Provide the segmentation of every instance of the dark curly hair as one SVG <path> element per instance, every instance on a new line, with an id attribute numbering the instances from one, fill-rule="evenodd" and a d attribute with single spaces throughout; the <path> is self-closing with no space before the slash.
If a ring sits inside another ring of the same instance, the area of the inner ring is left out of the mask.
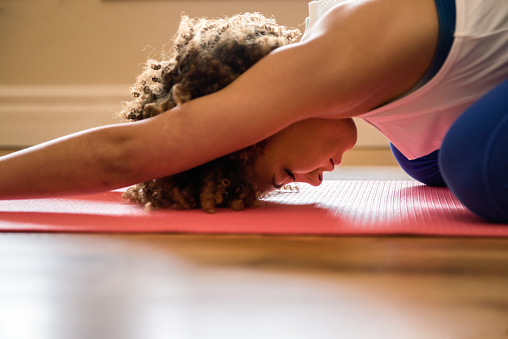
<path id="1" fill-rule="evenodd" d="M 133 99 L 126 103 L 120 115 L 125 118 L 134 121 L 150 118 L 183 103 L 217 91 L 225 87 L 262 58 L 275 49 L 295 41 L 301 33 L 297 30 L 278 25 L 274 19 L 266 18 L 258 13 L 246 13 L 227 18 L 219 19 L 192 19 L 183 15 L 170 55 L 162 54 L 161 60 L 148 60 L 144 70 L 138 77 L 132 89 Z M 262 152 L 269 139 L 184 172 L 138 184 L 129 188 L 123 196 L 150 208 L 195 209 L 200 208 L 208 212 L 214 212 L 217 207 L 224 207 L 239 210 L 255 205 L 261 193 L 254 182 L 252 172 L 256 155 Z"/>

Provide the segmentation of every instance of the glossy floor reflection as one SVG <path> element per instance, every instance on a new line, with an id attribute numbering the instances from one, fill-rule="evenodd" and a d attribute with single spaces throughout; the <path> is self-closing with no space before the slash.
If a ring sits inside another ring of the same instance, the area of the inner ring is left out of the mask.
<path id="1" fill-rule="evenodd" d="M 0 234 L 0 339 L 117 338 L 180 338 L 184 339 L 227 338 L 455 338 L 508 338 L 508 239 L 479 239 L 400 237 L 289 237 L 178 235 L 98 235 L 8 234 Z"/>

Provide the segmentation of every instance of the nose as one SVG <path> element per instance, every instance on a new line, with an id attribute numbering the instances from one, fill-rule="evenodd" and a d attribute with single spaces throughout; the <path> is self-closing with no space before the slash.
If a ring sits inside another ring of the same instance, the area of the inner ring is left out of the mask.
<path id="1" fill-rule="evenodd" d="M 328 171 L 333 171 L 334 169 L 335 164 L 333 160 L 329 159 L 327 163 L 315 170 L 311 172 L 307 173 L 303 173 L 299 175 L 295 173 L 295 177 L 297 182 L 304 182 L 309 184 L 313 186 L 318 186 L 322 183 L 323 179 L 323 172 Z"/>
<path id="2" fill-rule="evenodd" d="M 298 182 L 302 182 L 307 183 L 313 186 L 318 186 L 322 183 L 323 179 L 323 171 L 321 170 L 315 170 L 315 171 L 304 174 L 302 174 L 298 176 L 296 176 L 296 181 Z"/>

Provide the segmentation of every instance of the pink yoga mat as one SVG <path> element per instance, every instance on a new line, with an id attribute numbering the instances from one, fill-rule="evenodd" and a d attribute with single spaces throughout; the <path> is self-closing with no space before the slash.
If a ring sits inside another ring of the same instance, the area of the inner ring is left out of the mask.
<path id="1" fill-rule="evenodd" d="M 360 180 L 335 181 L 329 180 L 317 188 L 304 185 L 299 186 L 299 192 L 285 192 L 275 194 L 265 200 L 264 206 L 239 212 L 221 209 L 212 215 L 198 210 L 190 211 L 177 211 L 161 210 L 148 212 L 141 207 L 122 200 L 120 190 L 101 194 L 59 199 L 47 199 L 0 201 L 0 231 L 53 232 L 121 232 L 146 233 L 153 232 L 188 233 L 286 234 L 331 235 L 390 235 L 394 234 L 460 236 L 508 236 L 508 225 L 487 223 L 466 210 L 451 194 L 448 189 L 423 186 L 414 181 Z"/>

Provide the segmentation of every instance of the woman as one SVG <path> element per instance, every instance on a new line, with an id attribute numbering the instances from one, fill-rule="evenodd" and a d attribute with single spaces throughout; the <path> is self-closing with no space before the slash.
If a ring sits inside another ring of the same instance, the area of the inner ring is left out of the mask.
<path id="1" fill-rule="evenodd" d="M 508 78 L 508 6 L 502 1 L 486 0 L 372 0 L 347 1 L 332 8 L 310 28 L 301 42 L 277 48 L 224 88 L 198 98 L 187 95 L 166 112 L 136 123 L 108 126 L 79 133 L 5 157 L 1 160 L 0 198 L 19 198 L 90 193 L 146 182 L 144 186 L 131 190 L 133 198 L 149 203 L 164 191 L 149 186 L 154 178 L 161 178 L 183 172 L 253 145 L 260 146 L 253 170 L 245 176 L 254 182 L 256 192 L 274 189 L 293 181 L 301 181 L 316 185 L 321 182 L 323 172 L 340 163 L 342 154 L 354 145 L 357 135 L 351 117 L 363 118 L 383 132 L 393 144 L 394 153 L 404 169 L 421 181 L 431 184 L 447 184 L 460 200 L 474 212 L 490 220 L 508 222 L 507 134 L 507 84 L 503 81 Z M 216 178 L 223 183 L 216 200 L 220 207 L 222 197 L 238 193 L 228 206 L 245 198 L 238 187 L 225 194 L 231 184 L 226 178 Z M 253 155 L 248 152 L 237 156 L 244 161 Z M 170 190 L 180 189 L 173 181 Z M 178 93 L 179 85 L 171 88 Z"/>

